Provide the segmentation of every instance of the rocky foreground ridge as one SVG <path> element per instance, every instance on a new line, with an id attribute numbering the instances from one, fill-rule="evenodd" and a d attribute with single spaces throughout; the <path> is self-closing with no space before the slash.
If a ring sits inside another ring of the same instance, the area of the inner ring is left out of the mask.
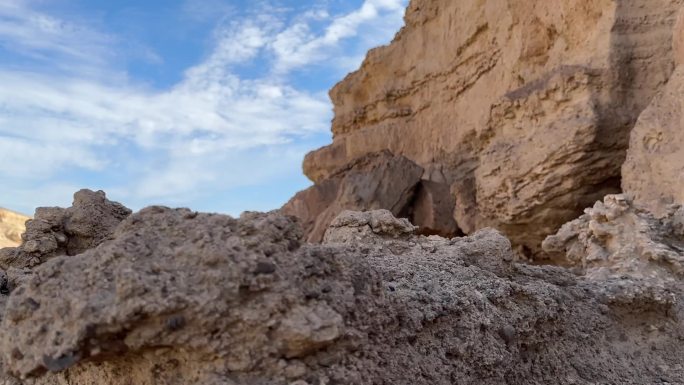
<path id="1" fill-rule="evenodd" d="M 515 263 L 511 243 L 496 230 L 486 229 L 462 239 L 415 235 L 416 227 L 384 210 L 365 212 L 345 211 L 332 221 L 322 244 L 305 244 L 300 226 L 291 218 L 278 213 L 245 213 L 239 218 L 154 206 L 133 214 L 106 198 L 102 192 L 78 191 L 71 209 L 38 209 L 19 248 L 0 250 L 2 291 L 0 295 L 0 384 L 137 384 L 271 384 L 276 385 L 370 384 L 510 384 L 681 383 L 684 379 L 684 309 L 681 265 L 623 255 L 619 261 L 632 260 L 638 271 L 614 267 L 609 259 L 600 266 L 585 263 L 583 276 L 563 268 Z M 667 247 L 657 234 L 641 234 L 656 247 Z M 73 253 L 68 245 L 79 245 L 78 255 Z"/>
<path id="2" fill-rule="evenodd" d="M 135 213 L 97 191 L 76 192 L 72 208 L 38 208 L 18 247 L 0 249 L 0 385 L 89 384 L 329 385 L 349 384 L 684 384 L 684 173 L 684 16 L 679 16 L 684 0 L 580 1 L 502 0 L 411 0 L 404 26 L 391 45 L 370 51 L 362 67 L 330 91 L 335 104 L 334 143 L 307 156 L 303 169 L 316 184 L 273 213 L 245 213 L 239 218 L 154 206 Z"/>
<path id="3" fill-rule="evenodd" d="M 21 214 L 8 210 L 0 208 L 0 248 L 18 246 L 21 242 L 21 234 L 23 234 L 25 230 L 25 222 L 30 218 Z"/>

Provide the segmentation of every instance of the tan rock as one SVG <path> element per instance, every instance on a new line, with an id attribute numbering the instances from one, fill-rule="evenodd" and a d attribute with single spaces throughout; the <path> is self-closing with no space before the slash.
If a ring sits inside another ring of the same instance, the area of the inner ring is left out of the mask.
<path id="1" fill-rule="evenodd" d="M 575 66 L 560 68 L 546 78 L 505 95 L 501 101 L 493 106 L 489 124 L 493 134 L 480 154 L 479 167 L 474 171 L 475 207 L 465 213 L 477 212 L 475 219 L 457 216 L 458 223 L 473 221 L 475 229 L 490 226 L 505 232 L 523 255 L 535 255 L 546 234 L 556 231 L 560 223 L 574 219 L 581 210 L 615 190 L 619 180 L 614 176 L 620 155 L 614 148 L 596 142 L 603 128 L 596 92 L 601 87 L 601 75 L 589 69 Z"/>
<path id="2" fill-rule="evenodd" d="M 325 233 L 324 243 L 354 243 L 371 242 L 375 239 L 386 238 L 407 238 L 418 229 L 406 219 L 400 219 L 396 218 L 387 210 L 376 210 L 364 212 L 358 212 L 345 210 L 334 219 Z"/>
<path id="3" fill-rule="evenodd" d="M 630 276 L 636 278 L 661 281 L 674 280 L 678 281 L 684 278 L 684 208 L 680 206 L 669 206 L 663 218 L 656 218 L 649 212 L 635 207 L 629 197 L 624 195 L 608 195 L 604 200 L 585 210 L 585 215 L 564 225 L 556 235 L 550 236 L 543 243 L 544 251 L 555 257 L 557 263 L 580 268 L 588 277 L 599 278 Z"/>
<path id="4" fill-rule="evenodd" d="M 678 14 L 673 34 L 673 48 L 675 64 L 680 65 L 684 64 L 684 8 L 682 8 Z"/>
<path id="5" fill-rule="evenodd" d="M 486 226 L 500 227 L 527 254 L 537 254 L 542 239 L 603 194 L 619 191 L 620 171 L 629 139 L 629 132 L 640 113 L 670 76 L 673 68 L 672 29 L 681 0 L 594 1 L 496 0 L 481 1 L 412 0 L 406 13 L 406 25 L 390 45 L 371 50 L 361 68 L 336 86 L 330 93 L 335 109 L 332 144 L 306 156 L 303 170 L 314 182 L 321 182 L 353 159 L 385 149 L 412 160 L 426 170 L 425 179 L 450 185 L 456 201 L 455 210 L 458 227 L 469 233 Z"/>
<path id="6" fill-rule="evenodd" d="M 317 183 L 312 187 L 299 193 L 280 210 L 285 214 L 299 218 L 309 242 L 321 242 L 327 228 L 337 215 L 346 210 L 364 210 L 387 209 L 397 216 L 404 211 L 412 200 L 423 171 L 419 166 L 402 156 L 395 156 L 386 151 L 368 155 L 354 161 L 326 179 Z"/>
<path id="7" fill-rule="evenodd" d="M 664 215 L 668 205 L 673 203 L 684 204 L 684 66 L 679 66 L 664 89 L 641 115 L 631 135 L 630 146 L 623 169 L 623 189 L 634 196 L 635 203 L 659 215 Z"/>
<path id="8" fill-rule="evenodd" d="M 21 242 L 21 236 L 25 230 L 25 222 L 30 219 L 30 217 L 8 210 L 0 208 L 0 248 L 11 247 L 17 247 Z"/>

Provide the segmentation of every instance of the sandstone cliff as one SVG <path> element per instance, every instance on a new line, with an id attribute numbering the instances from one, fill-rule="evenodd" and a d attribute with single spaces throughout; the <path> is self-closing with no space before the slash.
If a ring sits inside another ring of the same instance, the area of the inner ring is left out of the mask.
<path id="1" fill-rule="evenodd" d="M 624 195 L 608 196 L 601 202 L 586 210 L 583 216 L 565 225 L 554 235 L 547 238 L 543 244 L 544 250 L 558 263 L 583 269 L 592 268 L 593 274 L 618 274 L 664 280 L 682 280 L 684 276 L 684 150 L 684 105 L 682 101 L 684 90 L 684 12 L 680 12 L 674 33 L 673 47 L 676 69 L 665 86 L 660 90 L 640 116 L 632 132 L 626 160 L 622 168 L 622 184 Z"/>
<path id="2" fill-rule="evenodd" d="M 665 212 L 669 204 L 684 204 L 684 66 L 679 66 L 664 89 L 643 113 L 632 133 L 630 146 L 627 159 L 623 167 L 623 189 L 634 196 L 637 203 L 659 215 Z"/>
<path id="3" fill-rule="evenodd" d="M 448 220 L 417 216 L 411 218 L 418 225 L 443 233 L 473 232 L 485 226 L 497 227 L 511 238 L 521 255 L 538 255 L 542 240 L 605 195 L 620 191 L 621 169 L 629 142 L 630 131 L 639 115 L 668 80 L 673 70 L 672 31 L 681 0 L 592 1 L 492 0 L 484 1 L 412 0 L 406 14 L 406 24 L 390 45 L 371 50 L 361 68 L 339 83 L 330 93 L 335 109 L 333 144 L 307 155 L 303 171 L 319 186 L 358 159 L 385 150 L 409 159 L 424 169 L 422 180 L 441 187 L 438 202 L 447 202 Z M 406 210 L 433 205 L 418 194 Z"/>
<path id="4" fill-rule="evenodd" d="M 0 208 L 0 248 L 11 247 L 17 246 L 22 242 L 21 236 L 25 230 L 25 222 L 30 219 L 30 218 L 21 214 L 13 212 L 12 211 Z"/>

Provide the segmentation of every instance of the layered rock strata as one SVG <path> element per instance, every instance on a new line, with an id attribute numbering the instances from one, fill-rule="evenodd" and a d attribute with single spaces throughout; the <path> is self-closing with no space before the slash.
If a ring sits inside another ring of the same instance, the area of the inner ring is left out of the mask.
<path id="1" fill-rule="evenodd" d="M 605 195 L 620 191 L 620 170 L 625 157 L 631 129 L 644 108 L 669 79 L 673 69 L 672 30 L 681 0 L 592 1 L 492 0 L 482 1 L 411 1 L 406 14 L 406 24 L 390 45 L 371 50 L 360 69 L 346 78 L 330 92 L 335 108 L 332 144 L 306 156 L 303 171 L 319 186 L 354 160 L 384 150 L 409 159 L 424 168 L 423 180 L 447 186 L 454 205 L 450 210 L 458 228 L 468 233 L 490 225 L 505 231 L 521 254 L 539 256 L 541 240 Z"/>
<path id="2" fill-rule="evenodd" d="M 684 94 L 684 60 L 682 46 L 684 39 L 684 13 L 680 12 L 675 29 L 673 43 L 677 67 L 667 83 L 640 116 L 632 132 L 626 160 L 622 168 L 622 184 L 625 194 L 608 196 L 585 211 L 585 215 L 563 226 L 556 235 L 551 236 L 544 241 L 543 248 L 556 262 L 585 269 L 590 267 L 593 274 L 619 274 L 665 280 L 682 280 L 684 273 L 684 148 L 684 118 L 682 98 Z"/>
<path id="3" fill-rule="evenodd" d="M 658 215 L 665 215 L 670 204 L 684 204 L 684 65 L 680 65 L 671 78 L 667 85 L 640 117 L 632 133 L 627 159 L 623 167 L 623 189 L 634 196 L 636 203 Z"/>
<path id="4" fill-rule="evenodd" d="M 681 286 L 676 282 L 653 284 L 649 279 L 629 278 L 580 278 L 562 269 L 516 264 L 510 242 L 495 230 L 483 230 L 467 238 L 446 239 L 411 235 L 414 228 L 408 221 L 395 219 L 388 210 L 368 213 L 344 212 L 327 232 L 324 245 L 304 245 L 301 229 L 290 218 L 277 214 L 246 213 L 240 219 L 153 206 L 123 220 L 110 239 L 76 256 L 56 256 L 33 268 L 22 284 L 1 297 L 0 353 L 6 384 L 148 384 L 407 384 L 654 383 L 683 381 L 684 330 Z"/>

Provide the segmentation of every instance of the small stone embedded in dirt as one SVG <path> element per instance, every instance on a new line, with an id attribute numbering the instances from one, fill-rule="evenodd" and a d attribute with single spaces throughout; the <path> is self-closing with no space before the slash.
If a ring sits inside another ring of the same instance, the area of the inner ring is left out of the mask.
<path id="1" fill-rule="evenodd" d="M 277 269 L 277 267 L 273 264 L 269 262 L 259 262 L 254 272 L 255 274 L 259 275 L 261 274 L 266 275 L 275 273 Z"/>

